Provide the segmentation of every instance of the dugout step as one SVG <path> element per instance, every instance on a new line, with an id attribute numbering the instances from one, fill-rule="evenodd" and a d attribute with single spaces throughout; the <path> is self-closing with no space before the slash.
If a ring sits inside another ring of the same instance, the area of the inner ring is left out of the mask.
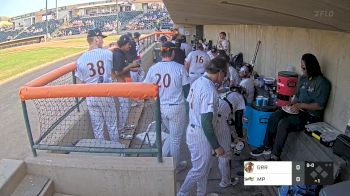
<path id="1" fill-rule="evenodd" d="M 76 196 L 74 195 L 65 194 L 59 193 L 54 193 L 53 196 Z"/>
<path id="2" fill-rule="evenodd" d="M 46 176 L 30 175 L 26 175 L 19 184 L 11 195 L 12 196 L 21 196 L 36 195 L 41 196 L 52 195 L 53 191 L 53 184 L 51 180 L 47 177 Z"/>
<path id="3" fill-rule="evenodd" d="M 108 140 L 98 139 L 82 139 L 78 141 L 78 143 L 74 146 L 81 147 L 86 147 L 105 148 L 125 148 L 125 145 L 118 142 L 113 142 Z M 118 156 L 124 156 L 124 154 L 112 153 L 89 153 L 89 155 L 101 155 Z M 70 154 L 86 154 L 83 152 L 70 152 Z"/>

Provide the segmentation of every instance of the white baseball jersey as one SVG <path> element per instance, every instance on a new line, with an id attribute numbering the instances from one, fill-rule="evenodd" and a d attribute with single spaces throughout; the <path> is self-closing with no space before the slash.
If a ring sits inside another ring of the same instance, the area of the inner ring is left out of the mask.
<path id="1" fill-rule="evenodd" d="M 185 100 L 182 86 L 189 84 L 189 80 L 187 72 L 184 67 L 184 66 L 178 63 L 171 61 L 166 62 L 162 61 L 157 63 L 151 67 L 148 72 L 144 81 L 146 83 L 153 83 L 159 85 L 159 89 L 160 103 L 161 105 L 168 104 L 172 105 L 177 104 L 184 104 Z"/>
<path id="2" fill-rule="evenodd" d="M 215 58 L 214 54 L 209 50 L 207 53 L 211 60 Z"/>
<path id="3" fill-rule="evenodd" d="M 112 52 L 105 49 L 98 48 L 86 52 L 79 57 L 77 61 L 77 70 L 75 74 L 82 82 L 89 83 L 107 83 L 111 82 L 112 58 Z M 86 99 L 91 121 L 92 128 L 96 139 L 105 139 L 103 134 L 104 126 L 106 124 L 109 134 L 110 140 L 115 141 L 119 141 L 119 135 L 117 127 L 117 112 L 115 106 L 114 99 L 111 97 L 87 97 Z"/>
<path id="4" fill-rule="evenodd" d="M 244 88 L 246 94 L 245 96 L 248 104 L 251 104 L 253 102 L 255 90 L 254 82 L 252 78 L 245 78 L 240 82 L 240 86 Z"/>
<path id="5" fill-rule="evenodd" d="M 230 116 L 231 113 L 231 109 L 229 105 L 224 99 L 225 98 L 231 103 L 233 108 L 232 111 L 233 115 L 238 110 L 244 110 L 245 108 L 245 104 L 244 99 L 242 95 L 236 92 L 228 91 L 228 92 L 221 94 L 220 93 L 219 99 L 218 110 L 218 114 L 220 114 L 225 120 L 229 120 L 230 117 L 233 117 L 234 119 L 234 116 Z"/>
<path id="6" fill-rule="evenodd" d="M 216 119 L 217 114 L 218 102 L 218 94 L 214 84 L 210 79 L 205 76 L 203 76 L 199 78 L 192 84 L 187 100 L 189 103 L 189 120 L 190 124 L 192 124 L 196 126 L 202 127 L 201 122 L 201 114 L 203 114 L 213 112 L 214 114 L 214 119 L 212 120 Z"/>
<path id="7" fill-rule="evenodd" d="M 107 83 L 111 82 L 111 75 L 112 65 L 113 67 L 112 61 L 113 57 L 112 52 L 106 49 L 97 48 L 86 52 L 79 57 L 77 61 L 77 70 L 75 74 L 75 76 L 79 78 L 82 82 L 87 83 Z"/>
<path id="8" fill-rule="evenodd" d="M 212 112 L 214 113 L 213 123 L 215 123 L 217 114 L 216 112 L 217 108 L 218 98 L 217 91 L 214 84 L 210 79 L 205 76 L 202 76 L 195 81 L 192 85 L 187 100 L 189 103 L 189 125 L 187 129 L 186 138 L 187 143 L 191 156 L 192 168 L 188 173 L 185 180 L 180 189 L 177 195 L 182 196 L 189 195 L 190 190 L 197 184 L 197 195 L 206 195 L 207 181 L 211 163 L 211 159 L 213 159 L 212 152 L 212 148 L 209 143 L 206 137 L 202 128 L 201 121 L 201 114 Z"/>
<path id="9" fill-rule="evenodd" d="M 193 73 L 196 74 L 203 74 L 205 71 L 205 66 L 210 62 L 210 58 L 206 52 L 205 51 L 197 50 L 189 53 L 190 54 L 186 57 L 185 61 L 190 64 L 189 70 L 189 74 Z"/>
<path id="10" fill-rule="evenodd" d="M 239 86 L 241 80 L 239 76 L 238 71 L 231 66 L 229 66 L 229 75 L 230 83 L 235 86 Z"/>
<path id="11" fill-rule="evenodd" d="M 219 39 L 217 45 L 217 49 L 220 50 L 224 50 L 228 53 L 230 48 L 230 44 L 228 40 L 224 39 Z"/>
<path id="12" fill-rule="evenodd" d="M 185 56 L 187 57 L 190 52 L 193 51 L 192 46 L 189 44 L 185 43 L 181 43 L 180 49 L 181 49 L 185 51 Z"/>

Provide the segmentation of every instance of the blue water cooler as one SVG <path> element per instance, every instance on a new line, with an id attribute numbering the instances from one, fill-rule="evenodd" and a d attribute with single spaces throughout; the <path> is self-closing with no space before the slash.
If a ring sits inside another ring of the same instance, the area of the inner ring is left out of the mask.
<path id="1" fill-rule="evenodd" d="M 243 117 L 243 128 L 247 130 L 248 130 L 249 120 L 250 118 L 251 120 L 252 108 L 250 105 L 246 105 L 246 109 L 244 110 Z"/>
<path id="2" fill-rule="evenodd" d="M 277 106 L 257 106 L 253 103 L 250 108 L 248 121 L 247 128 L 247 141 L 249 145 L 256 148 L 262 146 L 265 136 L 268 121 L 271 114 L 277 110 Z"/>

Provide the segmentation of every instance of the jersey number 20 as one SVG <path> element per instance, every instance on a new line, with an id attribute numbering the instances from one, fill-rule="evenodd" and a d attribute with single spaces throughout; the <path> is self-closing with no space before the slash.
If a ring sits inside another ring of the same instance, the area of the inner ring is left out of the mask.
<path id="1" fill-rule="evenodd" d="M 155 75 L 157 79 L 156 84 L 160 87 L 162 87 L 162 83 L 164 87 L 167 88 L 170 86 L 171 82 L 171 76 L 169 74 L 165 74 L 163 78 L 161 74 L 155 74 Z"/>
<path id="2" fill-rule="evenodd" d="M 92 77 L 96 75 L 97 72 L 99 75 L 103 75 L 105 71 L 104 66 L 104 62 L 102 60 L 98 60 L 100 61 L 97 61 L 97 69 L 96 71 L 95 67 L 93 63 L 88 63 L 87 65 L 89 68 L 89 72 L 90 70 L 89 76 Z"/>

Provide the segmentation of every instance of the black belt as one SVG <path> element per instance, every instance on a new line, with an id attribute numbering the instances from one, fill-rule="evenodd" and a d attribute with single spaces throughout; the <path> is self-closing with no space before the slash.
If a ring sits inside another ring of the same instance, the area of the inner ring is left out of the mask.
<path id="1" fill-rule="evenodd" d="M 220 114 L 218 114 L 218 117 L 222 117 L 222 115 Z"/>
<path id="2" fill-rule="evenodd" d="M 190 74 L 202 74 L 203 75 L 205 73 L 198 73 L 190 72 Z"/>
<path id="3" fill-rule="evenodd" d="M 191 124 L 189 125 L 193 128 L 197 127 L 201 127 L 193 124 Z"/>

